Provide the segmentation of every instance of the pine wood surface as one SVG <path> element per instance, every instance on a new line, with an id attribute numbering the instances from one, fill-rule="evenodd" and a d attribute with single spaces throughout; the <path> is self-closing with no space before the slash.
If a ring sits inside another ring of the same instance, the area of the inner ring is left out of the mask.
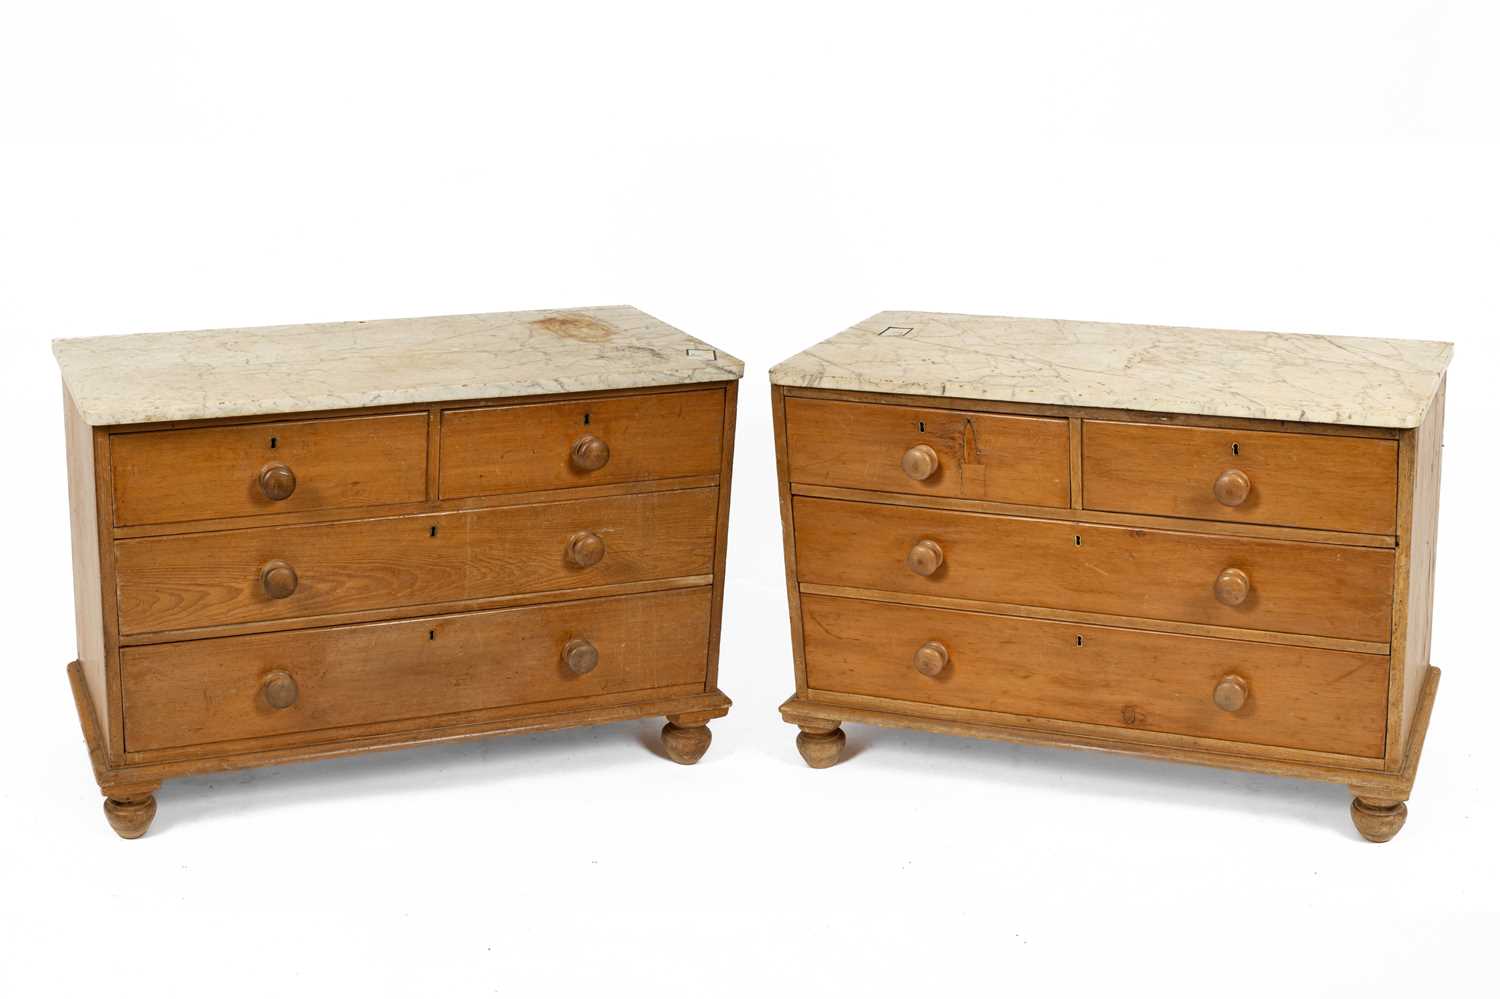
<path id="1" fill-rule="evenodd" d="M 1189 534 L 1105 525 L 998 516 L 798 497 L 795 503 L 799 581 L 1180 621 L 1380 642 L 1390 639 L 1392 553 L 1386 550 Z M 1230 566 L 1244 570 L 1252 581 L 1249 599 L 1237 606 L 1226 606 L 1215 599 L 1214 582 Z M 906 557 L 924 539 L 942 547 L 943 563 L 932 575 L 922 576 L 908 568 Z"/>
<path id="2" fill-rule="evenodd" d="M 1395 532 L 1397 445 L 1390 441 L 1305 434 L 1179 426 L 1169 427 L 1085 420 L 1083 424 L 1083 505 L 1090 509 L 1387 535 Z M 1212 487 L 1216 477 L 1228 470 L 1242 470 L 1252 484 L 1247 498 L 1239 506 L 1227 506 L 1216 499 Z"/>
<path id="3" fill-rule="evenodd" d="M 114 489 L 114 523 L 124 526 L 261 514 L 301 512 L 417 501 L 426 498 L 427 413 L 413 413 L 117 433 L 112 435 L 109 448 Z M 257 474 L 270 463 L 285 465 L 296 475 L 296 488 L 284 499 L 272 500 L 256 485 Z"/>
<path id="4" fill-rule="evenodd" d="M 132 648 L 123 654 L 127 749 L 141 751 L 451 713 L 525 703 L 703 683 L 706 666 L 710 590 L 698 589 L 426 618 Z M 268 702 L 263 685 L 273 670 L 286 670 L 299 689 L 293 704 L 279 708 Z M 563 650 L 572 639 L 586 639 L 598 652 L 598 665 L 581 676 L 567 666 Z"/>

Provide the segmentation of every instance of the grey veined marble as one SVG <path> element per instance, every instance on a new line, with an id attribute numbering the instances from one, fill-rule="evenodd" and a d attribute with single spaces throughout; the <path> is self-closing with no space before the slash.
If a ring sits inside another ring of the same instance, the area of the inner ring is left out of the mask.
<path id="1" fill-rule="evenodd" d="M 630 388 L 739 379 L 744 367 L 739 360 L 627 305 L 589 308 L 65 339 L 52 342 L 65 384 L 86 422 L 96 426 Z"/>
<path id="2" fill-rule="evenodd" d="M 883 312 L 773 367 L 770 380 L 779 385 L 1203 415 L 1402 428 L 1420 426 L 1453 353 L 1451 342 L 1378 339 L 896 311 Z"/>

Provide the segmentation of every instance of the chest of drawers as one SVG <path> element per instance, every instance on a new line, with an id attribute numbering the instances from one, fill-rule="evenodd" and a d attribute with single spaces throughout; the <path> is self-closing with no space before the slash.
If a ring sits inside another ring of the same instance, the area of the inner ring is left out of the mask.
<path id="1" fill-rule="evenodd" d="M 796 685 L 781 714 L 799 727 L 798 748 L 814 768 L 837 763 L 848 721 L 1047 745 L 1095 749 L 1348 784 L 1354 825 L 1368 840 L 1388 841 L 1403 825 L 1438 681 L 1428 655 L 1448 344 L 887 311 L 773 368 L 773 400 Z"/>
<path id="2" fill-rule="evenodd" d="M 716 675 L 739 361 L 629 307 L 62 340 L 54 344 L 64 383 L 78 652 L 69 672 L 88 749 L 111 827 L 126 839 L 142 835 L 155 815 L 154 790 L 176 776 L 461 739 L 665 715 L 665 753 L 679 763 L 695 763 L 709 747 L 708 721 L 729 709 Z"/>

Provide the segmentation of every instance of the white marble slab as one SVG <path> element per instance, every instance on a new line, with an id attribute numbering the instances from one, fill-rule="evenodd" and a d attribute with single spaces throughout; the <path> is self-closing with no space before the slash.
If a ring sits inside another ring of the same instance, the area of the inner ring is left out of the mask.
<path id="1" fill-rule="evenodd" d="M 67 339 L 52 342 L 65 384 L 89 425 L 111 425 L 628 388 L 732 380 L 742 376 L 743 362 L 631 307 L 605 307 Z"/>
<path id="2" fill-rule="evenodd" d="M 1398 428 L 1420 426 L 1453 353 L 1451 342 L 1377 339 L 896 311 L 879 314 L 775 366 L 770 380 L 779 385 L 1031 403 Z"/>

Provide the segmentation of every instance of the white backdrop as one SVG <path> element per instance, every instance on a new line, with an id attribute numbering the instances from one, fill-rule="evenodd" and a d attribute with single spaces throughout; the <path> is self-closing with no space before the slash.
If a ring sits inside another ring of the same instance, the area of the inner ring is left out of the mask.
<path id="1" fill-rule="evenodd" d="M 1500 152 L 1496 6 L 1480 1 L 1264 3 L 842 4 L 14 4 L 0 12 L 0 325 L 7 424 L 5 709 L 0 718 L 0 984 L 7 995 L 540 994 L 587 989 L 627 994 L 1048 993 L 1299 995 L 1473 994 L 1487 989 L 1497 918 L 1492 519 Z M 657 721 L 168 783 L 151 834 L 127 844 L 105 827 L 62 670 L 74 653 L 60 393 L 47 341 L 60 336 L 566 306 L 630 302 L 745 359 L 720 684 L 737 702 L 698 767 L 677 768 L 652 752 Z M 1446 671 L 1406 830 L 1384 848 L 1356 838 L 1342 787 L 851 726 L 847 762 L 822 773 L 805 768 L 774 708 L 792 689 L 765 370 L 775 361 L 884 307 L 1457 340 L 1450 385 L 1433 660 Z"/>

